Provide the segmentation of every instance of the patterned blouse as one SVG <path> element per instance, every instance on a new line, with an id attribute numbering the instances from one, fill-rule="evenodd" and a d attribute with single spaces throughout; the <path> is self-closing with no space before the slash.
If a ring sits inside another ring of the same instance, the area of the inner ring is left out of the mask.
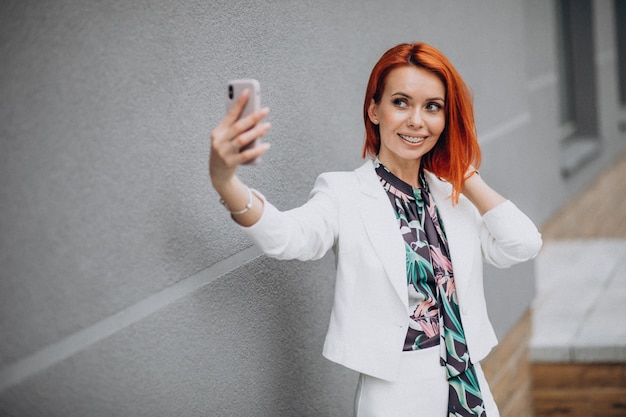
<path id="1" fill-rule="evenodd" d="M 434 211 L 432 217 L 438 219 L 437 208 L 430 202 L 428 186 L 421 170 L 419 176 L 420 188 L 415 188 L 396 177 L 376 159 L 375 166 L 379 179 L 389 198 L 394 209 L 405 244 L 407 264 L 407 278 L 410 312 L 409 327 L 404 346 L 405 351 L 422 349 L 439 345 L 440 335 L 439 304 L 437 294 L 437 277 L 441 277 L 449 268 L 441 268 L 440 264 L 451 265 L 447 251 L 440 247 L 439 236 L 445 238 L 444 231 L 441 222 L 425 222 L 424 208 Z M 427 234 L 426 229 L 430 226 L 439 229 Z M 429 241 L 429 234 L 438 238 L 433 242 Z M 433 257 L 433 249 L 437 257 Z"/>
<path id="2" fill-rule="evenodd" d="M 430 195 L 429 189 L 422 170 L 418 174 L 420 188 L 415 188 L 396 177 L 376 159 L 374 165 L 378 176 L 395 212 L 399 227 L 405 243 L 406 255 L 406 268 L 410 310 L 409 325 L 403 349 L 408 351 L 440 346 L 441 365 L 446 367 L 449 385 L 448 415 L 456 417 L 486 416 L 482 395 L 474 366 L 470 359 L 460 315 L 452 265 L 446 235 L 435 204 Z"/>

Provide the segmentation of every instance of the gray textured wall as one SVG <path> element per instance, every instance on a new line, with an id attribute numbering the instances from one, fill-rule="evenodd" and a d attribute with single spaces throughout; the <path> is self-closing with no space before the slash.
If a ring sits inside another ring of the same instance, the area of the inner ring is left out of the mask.
<path id="1" fill-rule="evenodd" d="M 606 144 L 602 156 L 567 183 L 558 174 L 557 106 L 552 2 L 512 0 L 441 2 L 407 0 L 367 1 L 149 1 L 5 0 L 0 3 L 0 383 L 0 416 L 85 415 L 346 416 L 351 412 L 356 375 L 321 358 L 321 348 L 333 293 L 333 256 L 312 263 L 278 262 L 263 257 L 231 223 L 207 179 L 208 134 L 224 113 L 224 86 L 230 78 L 253 77 L 261 80 L 264 104 L 270 106 L 273 128 L 267 138 L 274 145 L 260 167 L 242 169 L 241 176 L 280 207 L 290 208 L 304 201 L 317 174 L 327 170 L 350 169 L 360 164 L 362 96 L 370 69 L 382 52 L 400 42 L 420 40 L 432 43 L 451 58 L 474 91 L 484 159 L 483 175 L 541 223 L 624 147 L 617 139 L 613 39 L 603 31 L 611 17 L 611 1 L 597 1 L 599 98 Z M 532 263 L 504 271 L 488 270 L 487 293 L 498 334 L 503 335 L 530 304 L 534 292 Z"/>

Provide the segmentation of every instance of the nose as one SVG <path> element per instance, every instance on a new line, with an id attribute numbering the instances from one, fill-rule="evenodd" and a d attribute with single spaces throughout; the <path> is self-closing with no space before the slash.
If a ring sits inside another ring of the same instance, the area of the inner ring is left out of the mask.
<path id="1" fill-rule="evenodd" d="M 414 128 L 417 127 L 421 127 L 423 120 L 422 121 L 421 109 L 416 109 L 410 113 L 407 119 L 407 125 Z"/>

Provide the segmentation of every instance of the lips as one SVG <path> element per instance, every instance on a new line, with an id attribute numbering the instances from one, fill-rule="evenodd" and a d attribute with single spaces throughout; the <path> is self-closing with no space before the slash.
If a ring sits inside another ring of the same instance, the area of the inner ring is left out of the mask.
<path id="1" fill-rule="evenodd" d="M 400 137 L 404 140 L 410 143 L 414 144 L 418 144 L 424 142 L 426 139 L 426 137 L 418 137 L 405 135 L 399 134 Z"/>

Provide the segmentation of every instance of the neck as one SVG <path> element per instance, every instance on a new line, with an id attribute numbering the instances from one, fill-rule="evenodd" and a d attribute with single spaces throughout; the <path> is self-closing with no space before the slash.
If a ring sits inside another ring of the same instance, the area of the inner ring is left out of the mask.
<path id="1" fill-rule="evenodd" d="M 381 163 L 399 179 L 416 188 L 420 188 L 418 176 L 420 167 L 421 159 L 407 160 L 387 160 L 387 158 L 381 158 L 380 155 L 378 157 Z"/>

